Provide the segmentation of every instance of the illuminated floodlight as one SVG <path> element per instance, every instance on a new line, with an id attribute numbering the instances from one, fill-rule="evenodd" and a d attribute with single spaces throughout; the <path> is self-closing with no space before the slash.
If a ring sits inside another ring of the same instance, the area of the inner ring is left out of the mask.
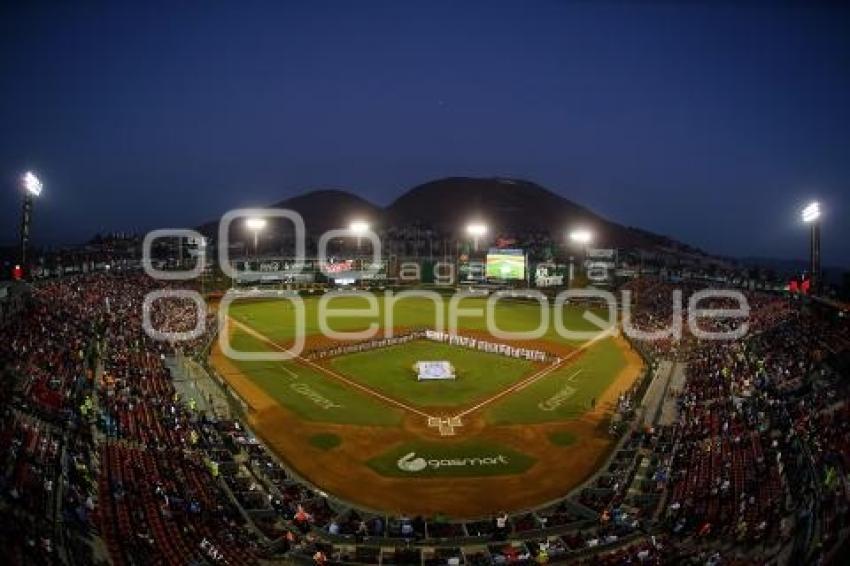
<path id="1" fill-rule="evenodd" d="M 254 254 L 258 254 L 258 247 L 259 239 L 258 241 L 259 232 L 263 230 L 267 225 L 267 221 L 265 218 L 255 217 L 250 217 L 246 219 L 245 224 L 248 229 L 253 232 Z"/>
<path id="2" fill-rule="evenodd" d="M 351 231 L 357 234 L 363 234 L 370 230 L 370 225 L 368 222 L 360 220 L 356 220 L 351 222 L 349 227 Z"/>
<path id="3" fill-rule="evenodd" d="M 466 228 L 468 234 L 473 237 L 474 249 L 477 253 L 479 246 L 479 238 L 485 235 L 487 231 L 487 228 L 485 224 L 477 222 L 466 225 L 468 226 Z"/>
<path id="4" fill-rule="evenodd" d="M 472 223 L 466 226 L 467 233 L 473 236 L 479 237 L 485 235 L 487 231 L 487 227 L 482 223 Z"/>
<path id="5" fill-rule="evenodd" d="M 42 193 L 43 185 L 37 176 L 32 171 L 27 171 L 22 177 L 22 182 L 26 191 L 30 194 L 37 197 Z"/>
<path id="6" fill-rule="evenodd" d="M 252 231 L 256 232 L 260 231 L 266 227 L 267 223 L 266 219 L 262 218 L 257 218 L 255 217 L 246 219 L 245 224 L 248 229 Z"/>
<path id="7" fill-rule="evenodd" d="M 804 222 L 813 222 L 819 219 L 821 214 L 820 207 L 819 203 L 815 201 L 807 205 L 802 211 L 801 217 Z"/>
<path id="8" fill-rule="evenodd" d="M 586 244 L 590 243 L 592 239 L 592 235 L 590 231 L 581 229 L 572 231 L 569 235 L 570 240 L 582 244 Z"/>
<path id="9" fill-rule="evenodd" d="M 370 224 L 363 220 L 355 220 L 350 223 L 349 228 L 350 232 L 356 235 L 357 249 L 359 253 L 362 243 L 362 236 L 370 231 Z"/>

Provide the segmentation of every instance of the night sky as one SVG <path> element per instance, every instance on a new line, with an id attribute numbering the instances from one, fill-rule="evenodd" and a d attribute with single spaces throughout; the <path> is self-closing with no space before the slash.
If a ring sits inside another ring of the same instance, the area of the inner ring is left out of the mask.
<path id="1" fill-rule="evenodd" d="M 447 175 L 508 176 L 531 179 L 616 221 L 669 235 L 717 254 L 806 258 L 807 234 L 797 217 L 807 199 L 820 198 L 824 209 L 824 265 L 850 265 L 850 11 L 847 4 L 749 5 L 685 2 L 439 2 L 255 2 L 79 3 L 3 2 L 0 13 L 0 243 L 15 242 L 21 197 L 15 179 L 29 167 L 44 179 L 45 191 L 35 213 L 35 243 L 73 243 L 100 231 L 192 226 L 237 206 L 268 204 L 313 188 L 344 188 L 384 205 L 413 185 Z"/>

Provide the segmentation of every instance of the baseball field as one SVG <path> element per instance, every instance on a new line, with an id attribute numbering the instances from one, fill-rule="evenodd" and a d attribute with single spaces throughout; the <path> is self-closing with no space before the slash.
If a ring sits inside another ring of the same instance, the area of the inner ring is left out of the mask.
<path id="1" fill-rule="evenodd" d="M 365 297 L 340 294 L 323 305 L 319 298 L 287 299 L 241 299 L 228 306 L 220 338 L 239 353 L 281 354 L 304 338 L 299 355 L 286 361 L 242 360 L 226 356 L 218 343 L 212 350 L 212 364 L 247 406 L 248 420 L 256 434 L 296 473 L 328 493 L 364 508 L 390 512 L 472 518 L 503 510 L 513 511 L 533 507 L 561 497 L 594 473 L 608 455 L 615 441 L 608 432 L 608 422 L 619 395 L 630 387 L 642 371 L 640 359 L 619 336 L 597 332 L 588 340 L 566 340 L 552 322 L 557 315 L 570 330 L 595 331 L 595 327 L 583 318 L 584 307 L 566 305 L 558 312 L 531 301 L 501 300 L 487 317 L 485 298 L 464 298 L 455 306 L 461 309 L 454 328 L 434 338 L 433 330 L 445 330 L 453 315 L 448 298 L 441 301 L 412 297 L 397 302 L 378 295 L 368 313 Z M 453 370 L 452 379 L 417 380 L 417 362 L 446 362 Z M 548 321 L 542 336 L 533 339 L 495 338 L 487 321 L 504 331 L 527 332 Z M 373 336 L 331 336 L 331 332 L 370 332 Z M 336 309 L 330 318 L 324 307 Z"/>

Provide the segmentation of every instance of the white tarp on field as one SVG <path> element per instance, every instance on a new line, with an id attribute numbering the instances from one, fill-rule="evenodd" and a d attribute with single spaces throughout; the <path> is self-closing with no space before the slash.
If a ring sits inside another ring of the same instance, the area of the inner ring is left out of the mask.
<path id="1" fill-rule="evenodd" d="M 454 369 L 450 362 L 446 361 L 421 361 L 416 363 L 416 369 L 418 373 L 418 381 L 429 380 L 440 380 L 455 379 Z"/>

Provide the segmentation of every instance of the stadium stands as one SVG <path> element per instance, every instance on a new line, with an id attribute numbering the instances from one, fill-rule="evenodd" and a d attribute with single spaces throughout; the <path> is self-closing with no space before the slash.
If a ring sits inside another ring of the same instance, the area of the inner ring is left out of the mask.
<path id="1" fill-rule="evenodd" d="M 846 480 L 850 464 L 850 394 L 845 377 L 850 358 L 849 321 L 833 313 L 790 303 L 787 298 L 747 293 L 752 309 L 750 335 L 739 341 L 702 342 L 689 335 L 680 343 L 638 343 L 650 362 L 672 358 L 687 364 L 684 387 L 664 392 L 678 407 L 672 426 L 628 427 L 614 453 L 598 474 L 572 496 L 541 509 L 523 511 L 503 522 L 492 519 L 456 523 L 446 518 L 389 516 L 352 508 L 294 479 L 236 417 L 216 418 L 179 393 L 167 363 L 176 352 L 170 344 L 150 340 L 141 330 L 141 306 L 145 293 L 161 285 L 139 274 L 92 274 L 38 283 L 22 313 L 0 329 L 0 397 L 4 409 L 0 421 L 0 486 L 4 518 L 0 541 L 12 564 L 88 564 L 109 560 L 115 564 L 257 564 L 274 558 L 310 562 L 382 564 L 489 564 L 573 561 L 580 564 L 757 563 L 783 558 L 795 563 L 832 558 L 847 534 L 850 495 Z M 659 280 L 639 279 L 626 285 L 636 296 L 635 323 L 649 330 L 669 322 L 671 286 Z M 194 310 L 182 302 L 160 301 L 152 316 L 156 327 L 180 332 L 194 326 Z M 181 348 L 186 356 L 201 351 L 210 339 L 209 335 Z M 685 298 L 700 286 L 684 285 Z"/>

